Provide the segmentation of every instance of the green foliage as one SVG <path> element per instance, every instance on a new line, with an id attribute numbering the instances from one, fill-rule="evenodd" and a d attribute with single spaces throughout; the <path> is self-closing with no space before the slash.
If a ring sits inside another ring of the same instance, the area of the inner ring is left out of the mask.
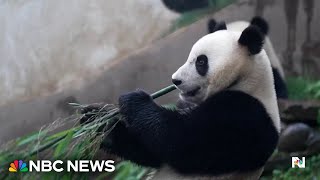
<path id="1" fill-rule="evenodd" d="M 165 108 L 170 110 L 174 110 L 173 111 L 177 109 L 176 105 L 174 104 L 167 104 L 162 106 Z"/>
<path id="2" fill-rule="evenodd" d="M 317 82 L 312 83 L 309 85 L 308 85 L 306 89 L 307 93 L 311 94 L 312 97 L 316 99 L 320 99 L 320 81 L 315 81 Z"/>
<path id="3" fill-rule="evenodd" d="M 124 161 L 117 164 L 116 168 L 117 170 L 115 174 L 112 179 L 115 180 L 122 180 L 126 179 L 127 180 L 139 180 L 146 175 L 147 171 L 147 169 L 136 165 L 126 161 Z"/>
<path id="4" fill-rule="evenodd" d="M 77 173 L 64 171 L 60 173 L 56 173 L 52 172 L 48 173 L 26 173 L 22 176 L 18 173 L 9 173 L 8 170 L 10 163 L 17 159 L 20 159 L 24 161 L 40 159 L 57 160 L 94 160 L 97 151 L 99 150 L 101 142 L 105 136 L 106 133 L 110 132 L 120 119 L 119 110 L 117 106 L 109 104 L 97 111 L 90 112 L 91 117 L 86 124 L 79 125 L 78 121 L 84 115 L 80 114 L 75 114 L 69 117 L 52 123 L 38 132 L 13 140 L 5 145 L 0 150 L 0 179 L 22 179 L 62 179 L 88 179 L 91 174 L 87 173 Z M 114 174 L 114 178 L 119 177 L 118 179 L 131 175 L 134 177 L 138 178 L 144 175 L 145 169 L 126 163 L 119 163 L 117 174 Z M 171 85 L 152 94 L 151 97 L 155 99 L 168 93 L 176 89 L 174 85 Z M 70 122 L 74 127 L 57 133 L 52 133 L 53 131 L 68 125 Z M 86 105 L 72 104 L 74 106 L 80 109 L 87 107 Z"/>
<path id="5" fill-rule="evenodd" d="M 318 112 L 317 123 L 320 127 L 320 109 Z"/>
<path id="6" fill-rule="evenodd" d="M 311 80 L 307 78 L 299 77 L 291 77 L 287 79 L 287 83 L 289 96 L 289 99 L 298 100 L 311 100 L 320 99 L 320 80 Z M 320 126 L 320 109 L 319 111 L 317 121 Z"/>
<path id="7" fill-rule="evenodd" d="M 54 152 L 54 158 L 58 158 L 65 154 L 68 149 L 65 147 L 68 147 L 68 144 L 70 144 L 73 136 L 74 134 L 73 130 L 72 132 L 71 130 L 66 136 L 63 141 L 60 142 L 57 146 L 55 151 Z"/>
<path id="8" fill-rule="evenodd" d="M 314 99 L 318 99 L 319 101 L 320 97 L 320 80 L 317 81 L 308 85 L 306 89 L 306 92 L 310 94 L 310 96 L 314 98 Z M 320 111 L 319 109 L 317 120 L 317 123 L 320 127 Z"/>
<path id="9" fill-rule="evenodd" d="M 287 79 L 287 85 L 288 89 L 289 99 L 298 100 L 303 100 L 313 99 L 317 98 L 320 94 L 320 81 L 317 81 L 302 77 L 290 77 L 288 78 Z"/>

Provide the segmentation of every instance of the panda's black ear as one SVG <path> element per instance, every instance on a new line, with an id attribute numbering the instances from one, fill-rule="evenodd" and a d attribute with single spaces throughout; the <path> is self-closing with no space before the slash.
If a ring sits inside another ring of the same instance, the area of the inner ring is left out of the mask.
<path id="1" fill-rule="evenodd" d="M 225 22 L 216 22 L 215 26 L 213 27 L 214 26 L 208 27 L 210 33 L 211 33 L 221 30 L 226 30 L 227 28 Z M 213 22 L 212 23 L 213 25 Z"/>
<path id="2" fill-rule="evenodd" d="M 250 54 L 250 55 L 254 55 L 260 53 L 260 50 L 261 52 L 264 41 L 264 36 L 263 34 L 257 26 L 250 25 L 250 26 L 245 29 L 242 33 L 238 41 L 240 45 L 246 46 L 247 47 Z"/>
<path id="3" fill-rule="evenodd" d="M 208 22 L 208 33 L 213 33 L 216 25 L 218 23 L 214 20 L 216 19 L 210 19 Z"/>
<path id="4" fill-rule="evenodd" d="M 255 16 L 257 17 L 252 18 L 251 23 L 251 25 L 253 25 L 257 26 L 264 35 L 267 35 L 269 31 L 269 26 L 265 19 L 261 18 L 263 17 Z"/>

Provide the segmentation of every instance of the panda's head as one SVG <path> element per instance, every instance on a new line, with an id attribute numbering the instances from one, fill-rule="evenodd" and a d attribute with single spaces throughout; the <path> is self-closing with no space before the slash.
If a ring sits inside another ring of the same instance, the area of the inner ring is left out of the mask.
<path id="1" fill-rule="evenodd" d="M 242 77 L 246 76 L 252 66 L 255 59 L 254 57 L 261 52 L 264 39 L 264 36 L 256 26 L 250 26 L 241 32 L 227 31 L 225 23 L 218 23 L 213 31 L 214 32 L 203 37 L 194 44 L 192 48 L 186 63 L 177 70 L 172 76 L 172 80 L 173 82 L 181 92 L 180 97 L 185 101 L 195 103 L 197 104 L 203 101 L 209 96 L 220 91 L 230 88 L 242 80 Z"/>

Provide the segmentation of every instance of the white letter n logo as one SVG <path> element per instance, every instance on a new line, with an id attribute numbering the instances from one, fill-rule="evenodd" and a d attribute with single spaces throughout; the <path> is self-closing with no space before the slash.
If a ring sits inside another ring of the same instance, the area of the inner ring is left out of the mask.
<path id="1" fill-rule="evenodd" d="M 305 168 L 305 157 L 302 157 L 302 161 L 301 159 L 298 158 L 300 157 L 292 157 L 292 168 L 298 167 L 299 168 Z"/>

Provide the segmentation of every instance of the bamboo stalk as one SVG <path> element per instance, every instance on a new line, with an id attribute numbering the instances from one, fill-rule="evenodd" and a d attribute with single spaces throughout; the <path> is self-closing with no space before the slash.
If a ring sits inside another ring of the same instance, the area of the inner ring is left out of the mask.
<path id="1" fill-rule="evenodd" d="M 151 95 L 152 99 L 156 99 L 176 89 L 177 88 L 173 85 L 171 85 L 158 91 L 152 94 Z M 119 110 L 116 111 L 111 115 L 108 116 L 108 119 L 114 117 L 119 114 Z"/>
<path id="2" fill-rule="evenodd" d="M 152 94 L 151 95 L 152 99 L 156 99 L 176 89 L 175 85 L 171 85 L 169 86 L 164 88 Z M 104 119 L 111 119 L 119 114 L 119 110 L 116 110 L 116 111 L 110 114 L 105 116 L 105 117 L 102 118 Z M 103 126 L 105 123 L 107 122 L 103 123 Z"/>
<path id="3" fill-rule="evenodd" d="M 157 98 L 162 96 L 176 89 L 177 88 L 173 85 L 171 85 L 158 91 L 152 94 L 151 93 L 151 97 L 154 99 L 158 99 Z"/>
<path id="4" fill-rule="evenodd" d="M 31 156 L 32 156 L 47 149 L 54 147 L 68 135 L 66 134 L 62 135 L 64 136 L 57 137 L 51 141 L 43 145 L 29 153 L 25 156 L 25 158 Z M 177 88 L 173 85 L 171 85 L 158 91 L 150 95 L 154 99 L 156 99 L 176 89 Z M 94 125 L 93 126 L 97 126 L 100 127 L 106 124 L 109 120 L 113 120 L 118 118 L 113 118 L 119 114 L 119 109 L 118 109 L 113 112 L 102 117 L 102 122 L 97 125 L 96 124 Z M 82 136 L 85 133 L 82 133 L 91 129 L 95 129 L 90 124 L 89 124 L 83 128 L 79 129 L 78 130 L 79 127 L 72 128 L 76 131 L 74 136 L 72 137 L 75 138 Z M 90 129 L 86 129 L 87 126 Z M 110 123 L 114 123 L 116 122 L 112 122 Z"/>

